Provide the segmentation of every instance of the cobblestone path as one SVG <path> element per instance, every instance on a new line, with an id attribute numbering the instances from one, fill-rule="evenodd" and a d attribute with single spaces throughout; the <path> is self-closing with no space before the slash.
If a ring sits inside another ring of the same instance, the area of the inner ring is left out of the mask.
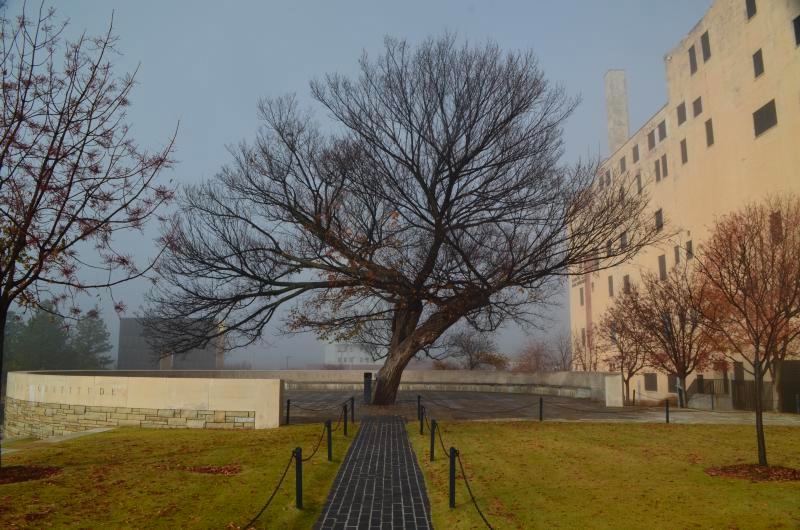
<path id="1" fill-rule="evenodd" d="M 431 528 L 429 503 L 421 471 L 409 442 L 404 421 L 398 416 L 369 416 L 361 418 L 360 429 L 346 456 L 332 487 L 322 514 L 315 527 L 319 529 L 402 529 L 419 530 Z"/>

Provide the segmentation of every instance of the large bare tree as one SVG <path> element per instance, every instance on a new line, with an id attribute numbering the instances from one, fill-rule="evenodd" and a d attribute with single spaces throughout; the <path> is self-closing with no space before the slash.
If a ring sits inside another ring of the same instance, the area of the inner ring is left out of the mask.
<path id="1" fill-rule="evenodd" d="M 699 271 L 709 285 L 708 297 L 711 302 L 704 307 L 708 325 L 721 336 L 724 351 L 732 360 L 745 362 L 755 381 L 755 411 L 758 459 L 760 465 L 767 465 L 762 413 L 763 409 L 762 391 L 764 375 L 770 373 L 776 386 L 780 379 L 780 364 L 792 351 L 791 347 L 800 337 L 800 199 L 795 196 L 773 196 L 757 204 L 751 204 L 718 220 L 710 238 L 702 248 Z"/>
<path id="2" fill-rule="evenodd" d="M 89 288 L 109 287 L 141 275 L 150 265 L 136 262 L 131 252 L 116 245 L 114 235 L 122 231 L 141 230 L 163 204 L 171 200 L 173 191 L 157 182 L 159 172 L 170 165 L 173 136 L 164 147 L 152 153 L 139 148 L 130 135 L 125 120 L 134 76 L 116 77 L 111 64 L 117 52 L 111 24 L 107 33 L 98 37 L 81 36 L 71 43 L 61 39 L 65 24 L 58 21 L 53 10 L 42 7 L 32 15 L 24 11 L 12 22 L 3 19 L 0 28 L 2 40 L 0 102 L 0 337 L 12 305 L 64 312 L 68 316 L 79 316 L 79 308 L 49 305 Z M 0 366 L 3 359 L 3 341 L 0 341 Z"/>
<path id="3" fill-rule="evenodd" d="M 184 350 L 210 339 L 199 334 L 170 337 L 170 318 L 224 320 L 224 329 L 238 346 L 258 339 L 279 305 L 294 304 L 287 317 L 290 330 L 313 330 L 323 337 L 373 344 L 386 359 L 377 376 L 375 404 L 393 404 L 403 369 L 416 354 L 432 346 L 447 329 L 463 319 L 477 330 L 493 330 L 509 319 L 523 319 L 533 305 L 547 301 L 569 270 L 597 262 L 597 248 L 627 230 L 629 245 L 616 249 L 604 266 L 622 262 L 655 237 L 655 230 L 645 220 L 646 197 L 632 193 L 627 179 L 619 178 L 623 190 L 593 187 L 594 164 L 563 165 L 562 127 L 575 106 L 560 87 L 548 84 L 532 53 L 503 53 L 494 42 L 481 46 L 460 45 L 452 35 L 429 39 L 414 49 L 404 41 L 386 38 L 384 53 L 376 59 L 362 56 L 358 78 L 331 74 L 311 84 L 311 94 L 334 122 L 323 129 L 290 96 L 261 102 L 258 110 L 265 126 L 254 142 L 234 149 L 234 161 L 209 182 L 189 189 L 182 199 L 183 211 L 170 236 L 170 251 L 160 268 L 164 280 L 152 300 L 151 320 L 156 336 L 173 350 Z"/>

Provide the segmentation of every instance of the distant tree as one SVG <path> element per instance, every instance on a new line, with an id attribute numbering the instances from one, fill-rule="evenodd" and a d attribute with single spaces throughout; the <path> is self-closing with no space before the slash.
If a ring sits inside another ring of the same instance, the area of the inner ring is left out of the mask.
<path id="1" fill-rule="evenodd" d="M 570 334 L 567 332 L 562 332 L 553 339 L 553 347 L 552 352 L 553 362 L 552 367 L 554 371 L 572 371 L 572 342 Z"/>
<path id="2" fill-rule="evenodd" d="M 472 370 L 490 367 L 500 370 L 505 369 L 508 362 L 505 356 L 497 352 L 497 347 L 493 339 L 488 335 L 469 328 L 454 331 L 445 340 L 445 357 L 466 369 Z M 440 358 L 439 362 L 444 361 L 446 366 L 447 362 Z"/>
<path id="3" fill-rule="evenodd" d="M 608 309 L 601 320 L 599 327 L 599 335 L 604 348 L 608 353 L 605 358 L 612 371 L 619 371 L 622 377 L 625 404 L 630 404 L 631 400 L 630 389 L 630 382 L 647 364 L 649 339 L 638 325 L 637 307 L 639 306 L 638 292 L 634 287 L 627 292 L 620 293 L 616 296 L 614 302 Z"/>
<path id="4" fill-rule="evenodd" d="M 549 346 L 545 341 L 537 340 L 528 340 L 522 347 L 516 356 L 517 362 L 514 371 L 522 372 L 537 373 L 551 371 L 553 364 L 553 355 Z"/>
<path id="5" fill-rule="evenodd" d="M 76 364 L 70 368 L 77 369 L 105 369 L 114 361 L 108 354 L 112 348 L 110 340 L 110 335 L 104 322 L 96 312 L 92 311 L 77 320 L 70 330 L 70 346 L 74 353 Z"/>
<path id="6" fill-rule="evenodd" d="M 755 381 L 755 413 L 758 457 L 759 465 L 767 466 L 767 460 L 763 424 L 763 380 L 766 373 L 771 373 L 775 386 L 780 382 L 780 363 L 795 350 L 791 347 L 800 337 L 800 198 L 793 196 L 769 197 L 759 204 L 751 204 L 718 220 L 709 239 L 702 248 L 699 271 L 709 285 L 707 296 L 711 302 L 704 307 L 707 324 L 718 334 L 725 353 L 733 360 L 744 362 Z"/>
<path id="7" fill-rule="evenodd" d="M 152 321 L 167 338 L 175 331 L 167 322 L 176 318 L 223 319 L 226 333 L 237 336 L 239 346 L 257 340 L 279 305 L 297 303 L 287 319 L 290 330 L 311 330 L 326 338 L 380 345 L 386 356 L 376 379 L 375 404 L 394 404 L 402 372 L 416 354 L 432 346 L 453 326 L 465 320 L 478 330 L 491 332 L 510 319 L 526 320 L 533 304 L 543 303 L 559 290 L 561 277 L 597 260 L 597 248 L 626 230 L 629 245 L 615 249 L 603 267 L 623 262 L 658 236 L 644 214 L 648 198 L 633 191 L 630 181 L 620 179 L 624 191 L 593 186 L 597 164 L 562 165 L 562 126 L 577 104 L 559 87 L 549 86 L 532 53 L 502 53 L 497 44 L 459 46 L 454 37 L 447 35 L 410 47 L 406 42 L 387 38 L 383 55 L 374 60 L 363 56 L 357 80 L 334 74 L 312 84 L 311 93 L 337 125 L 328 135 L 290 97 L 260 102 L 259 111 L 265 126 L 253 145 L 239 145 L 232 165 L 223 169 L 212 182 L 189 188 L 182 200 L 182 218 L 170 236 L 169 254 L 159 267 L 163 278 L 152 298 Z M 209 340 L 208 336 L 176 334 L 170 350 L 188 350 Z"/>
<path id="8" fill-rule="evenodd" d="M 579 371 L 583 371 L 594 372 L 598 370 L 601 355 L 595 335 L 596 330 L 590 329 L 581 334 L 575 332 L 572 337 L 572 365 L 574 370 Z"/>
<path id="9" fill-rule="evenodd" d="M 10 349 L 8 366 L 10 371 L 17 370 L 49 370 L 74 368 L 77 363 L 76 355 L 70 346 L 69 329 L 64 317 L 52 312 L 50 306 L 44 304 L 42 308 L 35 310 L 24 324 L 19 327 Z"/>
<path id="10" fill-rule="evenodd" d="M 114 243 L 114 235 L 121 231 L 140 230 L 172 196 L 171 190 L 155 182 L 160 171 L 169 166 L 173 137 L 164 148 L 152 154 L 139 148 L 129 134 L 124 115 L 134 83 L 134 76 L 114 77 L 111 60 L 117 52 L 111 26 L 106 34 L 95 38 L 82 35 L 74 42 L 63 42 L 61 35 L 66 23 L 57 22 L 54 11 L 43 6 L 32 17 L 23 4 L 22 13 L 12 22 L 0 20 L 2 51 L 0 55 L 0 287 L 0 337 L 14 303 L 22 309 L 41 307 L 44 301 L 65 301 L 70 294 L 92 288 L 108 287 L 141 276 L 146 268 L 138 268 L 132 255 Z M 64 315 L 79 316 L 78 307 L 63 307 Z M 82 271 L 91 271 L 98 282 L 81 279 Z M 4 342 L 0 342 L 0 367 L 4 360 Z M 48 311 L 57 311 L 58 306 L 49 305 Z M 37 319 L 47 318 L 44 314 L 35 313 Z"/>

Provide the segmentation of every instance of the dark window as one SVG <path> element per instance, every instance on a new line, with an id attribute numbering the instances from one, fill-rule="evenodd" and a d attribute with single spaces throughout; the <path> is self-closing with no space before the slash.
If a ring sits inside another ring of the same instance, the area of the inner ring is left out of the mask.
<path id="1" fill-rule="evenodd" d="M 636 178 L 637 194 L 641 194 L 642 192 L 642 188 L 641 175 L 637 173 Z"/>
<path id="2" fill-rule="evenodd" d="M 686 257 L 688 261 L 688 259 L 692 259 L 694 255 L 693 254 L 693 245 L 691 240 L 688 240 L 685 244 Z"/>
<path id="3" fill-rule="evenodd" d="M 684 102 L 683 102 L 677 106 L 677 121 L 678 125 L 680 125 L 686 121 L 686 107 Z"/>
<path id="4" fill-rule="evenodd" d="M 658 131 L 659 141 L 663 141 L 666 138 L 667 134 L 666 124 L 663 120 L 658 126 Z"/>
<path id="5" fill-rule="evenodd" d="M 779 244 L 783 242 L 784 238 L 784 233 L 782 225 L 782 216 L 780 210 L 770 213 L 770 226 L 771 242 L 774 244 Z"/>
<path id="6" fill-rule="evenodd" d="M 777 124 L 777 115 L 776 111 L 775 100 L 772 100 L 753 113 L 754 131 L 756 137 L 771 128 Z"/>
<path id="7" fill-rule="evenodd" d="M 675 263 L 677 266 L 680 262 L 680 246 L 676 245 L 675 247 L 674 245 L 674 255 Z"/>
<path id="8" fill-rule="evenodd" d="M 582 286 L 580 289 L 579 287 L 579 297 L 580 305 L 583 306 L 584 304 L 584 290 Z"/>
<path id="9" fill-rule="evenodd" d="M 611 179 L 612 179 L 610 170 L 607 170 L 605 174 L 605 184 L 609 186 L 611 185 Z"/>
<path id="10" fill-rule="evenodd" d="M 583 346 L 585 347 L 586 345 L 586 332 L 585 328 L 581 328 L 581 341 Z"/>
<path id="11" fill-rule="evenodd" d="M 623 173 L 626 171 L 626 160 L 624 156 L 620 159 L 619 165 L 620 163 L 620 172 Z"/>
<path id="12" fill-rule="evenodd" d="M 680 143 L 681 154 L 681 158 L 682 164 L 686 164 L 688 160 L 688 157 L 687 144 L 685 139 L 682 139 Z"/>
<path id="13" fill-rule="evenodd" d="M 703 59 L 705 63 L 710 59 L 711 55 L 709 36 L 706 30 L 701 37 L 701 44 Z"/>
<path id="14" fill-rule="evenodd" d="M 655 137 L 655 130 L 652 130 L 648 135 L 648 146 L 649 150 L 653 150 L 654 149 L 656 144 Z"/>
<path id="15" fill-rule="evenodd" d="M 677 376 L 674 374 L 668 374 L 668 392 L 673 393 L 677 393 Z"/>
<path id="16" fill-rule="evenodd" d="M 739 361 L 735 361 L 733 369 L 733 380 L 740 381 L 744 380 L 744 368 L 743 363 Z"/>
<path id="17" fill-rule="evenodd" d="M 608 276 L 608 288 L 609 296 L 612 297 L 614 296 L 613 277 L 614 276 Z"/>
<path id="18" fill-rule="evenodd" d="M 660 280 L 667 280 L 667 274 L 666 259 L 665 255 L 660 255 L 658 258 L 659 274 Z"/>
<path id="19" fill-rule="evenodd" d="M 623 232 L 620 236 L 620 249 L 623 250 L 627 248 L 628 244 L 627 236 L 627 232 Z"/>
<path id="20" fill-rule="evenodd" d="M 690 69 L 690 73 L 692 74 L 696 73 L 697 69 L 697 62 L 695 48 L 692 44 L 688 50 L 689 61 Z"/>
<path id="21" fill-rule="evenodd" d="M 633 163 L 635 163 L 639 161 L 639 149 L 638 144 L 637 144 L 633 146 L 632 151 L 632 155 Z"/>
<path id="22" fill-rule="evenodd" d="M 660 161 L 661 160 L 657 159 L 654 162 L 654 169 L 656 182 L 660 182 L 661 178 Z"/>
<path id="23" fill-rule="evenodd" d="M 661 165 L 662 177 L 666 178 L 668 175 L 667 155 L 663 154 L 661 157 Z"/>
<path id="24" fill-rule="evenodd" d="M 623 292 L 625 293 L 629 293 L 630 291 L 630 280 L 629 275 L 624 275 L 623 278 Z"/>
<path id="25" fill-rule="evenodd" d="M 657 231 L 661 231 L 663 228 L 663 213 L 662 209 L 660 209 L 655 212 L 655 226 Z"/>
<path id="26" fill-rule="evenodd" d="M 793 20 L 794 30 L 796 42 L 797 45 L 800 45 L 800 15 Z"/>
<path id="27" fill-rule="evenodd" d="M 698 98 L 694 100 L 692 105 L 693 107 L 693 116 L 695 117 L 699 116 L 702 112 L 702 99 L 703 98 L 699 97 Z"/>
<path id="28" fill-rule="evenodd" d="M 757 77 L 761 75 L 764 71 L 764 67 L 762 50 L 760 48 L 754 55 L 753 53 L 753 58 L 754 76 Z"/>
<path id="29" fill-rule="evenodd" d="M 712 119 L 708 119 L 705 123 L 706 134 L 707 146 L 711 147 L 714 143 L 714 135 L 713 128 Z"/>
<path id="30" fill-rule="evenodd" d="M 746 0 L 746 6 L 747 18 L 749 19 L 756 15 L 757 9 L 756 4 L 756 0 Z"/>
<path id="31" fill-rule="evenodd" d="M 606 245 L 606 253 L 607 257 L 611 257 L 611 256 L 613 252 L 613 245 L 612 241 L 609 240 Z"/>
<path id="32" fill-rule="evenodd" d="M 657 383 L 658 379 L 656 373 L 645 373 L 644 378 L 645 390 L 654 392 L 658 390 Z"/>

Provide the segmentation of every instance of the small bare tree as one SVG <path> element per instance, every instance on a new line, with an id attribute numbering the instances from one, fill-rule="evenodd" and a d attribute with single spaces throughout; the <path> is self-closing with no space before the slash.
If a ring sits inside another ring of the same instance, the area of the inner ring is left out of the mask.
<path id="1" fill-rule="evenodd" d="M 598 369 L 601 355 L 596 338 L 594 329 L 589 329 L 582 334 L 574 333 L 572 337 L 572 361 L 574 370 L 579 371 L 596 372 Z"/>
<path id="2" fill-rule="evenodd" d="M 709 285 L 707 296 L 710 302 L 704 306 L 707 323 L 719 336 L 728 356 L 733 360 L 745 362 L 755 381 L 755 413 L 758 457 L 759 465 L 767 465 L 762 413 L 763 409 L 762 391 L 764 375 L 769 372 L 776 383 L 780 378 L 780 364 L 791 351 L 790 346 L 800 338 L 800 200 L 797 196 L 771 197 L 759 204 L 751 204 L 718 220 L 709 239 L 702 249 L 699 271 Z"/>
<path id="3" fill-rule="evenodd" d="M 554 340 L 552 352 L 552 369 L 555 371 L 570 371 L 572 368 L 572 343 L 570 334 L 566 332 L 561 332 Z"/>
<path id="4" fill-rule="evenodd" d="M 553 363 L 553 359 L 551 350 L 548 344 L 541 340 L 529 340 L 523 346 L 517 354 L 517 362 L 514 371 L 522 372 L 537 373 L 551 371 Z"/>
<path id="5" fill-rule="evenodd" d="M 507 365 L 506 357 L 497 352 L 497 346 L 493 339 L 487 334 L 478 332 L 474 329 L 466 328 L 452 333 L 445 339 L 445 351 L 444 358 L 460 361 L 461 365 L 468 370 L 472 370 L 489 367 L 499 370 L 505 369 Z"/>

